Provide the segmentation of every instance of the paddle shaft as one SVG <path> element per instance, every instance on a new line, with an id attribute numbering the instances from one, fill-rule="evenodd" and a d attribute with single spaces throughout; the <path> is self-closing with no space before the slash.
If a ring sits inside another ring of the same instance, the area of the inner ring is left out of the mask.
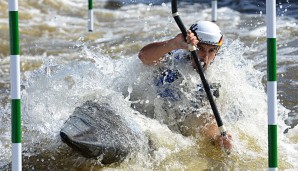
<path id="1" fill-rule="evenodd" d="M 194 59 L 195 63 L 197 69 L 196 70 L 200 76 L 202 83 L 206 93 L 213 112 L 220 132 L 222 136 L 224 136 L 226 135 L 226 131 L 223 125 L 223 123 L 218 111 L 209 85 L 204 75 L 202 66 L 201 65 L 199 61 L 198 56 L 196 52 L 196 48 L 190 48 L 190 52 L 193 59 Z M 172 0 L 172 14 L 176 22 L 184 37 L 188 36 L 187 35 L 187 32 L 185 27 L 179 16 L 177 9 L 177 2 L 176 0 Z"/>

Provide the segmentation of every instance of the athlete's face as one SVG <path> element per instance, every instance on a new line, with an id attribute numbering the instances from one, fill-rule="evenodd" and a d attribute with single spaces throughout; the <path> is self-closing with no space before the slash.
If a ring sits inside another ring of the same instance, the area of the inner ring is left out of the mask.
<path id="1" fill-rule="evenodd" d="M 198 49 L 197 54 L 201 63 L 202 62 L 204 63 L 203 68 L 206 69 L 207 69 L 207 68 L 210 64 L 211 63 L 212 63 L 216 55 L 218 50 L 218 46 L 211 45 L 199 43 L 197 46 Z"/>

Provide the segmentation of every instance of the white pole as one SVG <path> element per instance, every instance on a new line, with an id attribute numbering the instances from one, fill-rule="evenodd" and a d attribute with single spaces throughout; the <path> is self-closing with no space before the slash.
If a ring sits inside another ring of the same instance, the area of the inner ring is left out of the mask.
<path id="1" fill-rule="evenodd" d="M 217 20 L 217 0 L 212 0 L 212 22 L 216 22 Z"/>

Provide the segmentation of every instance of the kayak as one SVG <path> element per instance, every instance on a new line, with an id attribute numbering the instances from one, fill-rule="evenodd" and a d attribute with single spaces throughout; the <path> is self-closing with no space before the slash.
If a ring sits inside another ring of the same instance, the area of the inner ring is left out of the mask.
<path id="1" fill-rule="evenodd" d="M 117 114 L 111 107 L 109 104 L 104 103 L 100 104 L 96 102 L 90 101 L 86 101 L 82 106 L 76 107 L 73 113 L 66 121 L 61 129 L 60 134 L 62 141 L 66 143 L 70 147 L 77 151 L 87 158 L 94 158 L 101 159 L 101 164 L 109 164 L 122 161 L 130 154 L 140 148 L 140 140 L 144 138 L 144 135 L 131 127 L 129 125 L 122 115 Z"/>

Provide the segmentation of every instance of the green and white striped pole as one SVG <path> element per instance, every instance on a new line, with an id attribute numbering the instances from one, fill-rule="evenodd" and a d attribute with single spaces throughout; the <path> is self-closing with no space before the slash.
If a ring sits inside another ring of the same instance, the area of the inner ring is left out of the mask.
<path id="1" fill-rule="evenodd" d="M 268 159 L 269 171 L 278 171 L 278 153 L 277 120 L 277 94 L 276 61 L 276 0 L 266 0 L 266 8 L 267 30 L 267 86 L 268 108 Z"/>
<path id="2" fill-rule="evenodd" d="M 21 141 L 22 137 L 21 120 L 21 112 L 20 89 L 20 58 L 19 53 L 20 55 L 19 41 L 18 18 L 18 0 L 8 0 L 9 15 L 9 19 L 10 41 L 10 72 L 11 94 L 11 116 L 12 132 L 11 136 L 12 140 L 12 171 L 18 171 L 22 170 L 22 154 Z"/>
<path id="3" fill-rule="evenodd" d="M 217 0 L 212 0 L 212 22 L 216 22 L 217 18 Z"/>
<path id="4" fill-rule="evenodd" d="M 89 32 L 92 32 L 93 30 L 93 20 L 94 22 L 93 17 L 93 1 L 92 0 L 88 0 L 88 28 Z"/>

